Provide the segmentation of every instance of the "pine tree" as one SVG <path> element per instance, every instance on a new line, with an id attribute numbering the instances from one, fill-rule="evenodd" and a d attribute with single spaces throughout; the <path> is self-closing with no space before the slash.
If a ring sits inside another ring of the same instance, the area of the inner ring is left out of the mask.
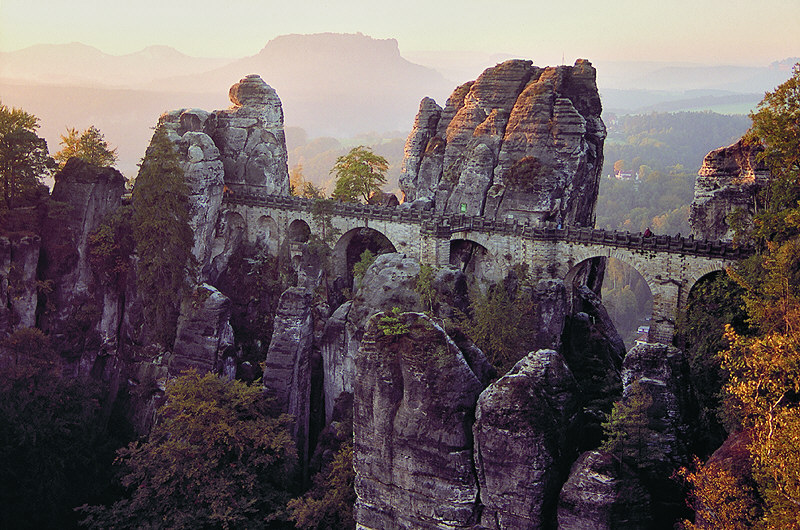
<path id="1" fill-rule="evenodd" d="M 139 259 L 137 267 L 137 283 L 145 305 L 144 317 L 151 337 L 167 348 L 171 348 L 174 338 L 181 299 L 188 291 L 194 262 L 191 250 L 193 243 L 193 233 L 189 224 L 190 210 L 188 199 L 189 192 L 176 150 L 163 129 L 157 129 L 142 164 L 134 186 L 132 198 L 133 212 L 133 232 L 136 253 Z"/>

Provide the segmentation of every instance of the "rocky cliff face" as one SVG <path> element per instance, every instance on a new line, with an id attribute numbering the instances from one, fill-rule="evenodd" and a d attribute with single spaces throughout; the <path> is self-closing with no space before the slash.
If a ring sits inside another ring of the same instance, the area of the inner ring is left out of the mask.
<path id="1" fill-rule="evenodd" d="M 380 313 L 371 318 L 356 363 L 356 380 L 354 414 L 354 466 L 356 471 L 357 519 L 360 528 L 427 528 L 441 526 L 452 528 L 471 528 L 477 521 L 478 484 L 472 466 L 471 416 L 482 385 L 469 366 L 460 350 L 439 325 L 422 313 L 404 313 L 388 335 L 382 329 L 382 319 L 388 314 Z"/>
<path id="2" fill-rule="evenodd" d="M 487 216 L 491 218 L 542 221 L 588 226 L 594 223 L 594 209 L 603 157 L 602 151 L 606 129 L 600 117 L 601 106 L 595 80 L 595 70 L 588 61 L 578 60 L 574 66 L 538 68 L 529 61 L 511 60 L 486 70 L 476 81 L 458 86 L 442 109 L 430 98 L 424 99 L 405 147 L 405 155 L 400 185 L 408 201 L 435 202 L 436 212 Z"/>
<path id="3" fill-rule="evenodd" d="M 556 498 L 563 479 L 565 460 L 572 458 L 564 438 L 568 426 L 575 418 L 575 405 L 576 381 L 560 354 L 551 349 L 531 353 L 516 364 L 508 373 L 483 391 L 477 404 L 473 429 L 475 441 L 475 463 L 480 486 L 480 497 L 483 507 L 481 521 L 482 527 L 495 529 L 518 528 L 539 528 L 550 526 L 554 518 Z"/>
<path id="4" fill-rule="evenodd" d="M 57 175 L 51 198 L 55 203 L 51 205 L 48 219 L 45 224 L 42 245 L 44 268 L 44 280 L 51 282 L 52 292 L 47 295 L 48 311 L 44 313 L 41 324 L 63 355 L 73 359 L 88 355 L 84 362 L 90 370 L 94 357 L 115 349 L 119 339 L 121 319 L 126 301 L 124 296 L 117 287 L 104 282 L 91 266 L 89 252 L 89 235 L 96 230 L 107 215 L 120 205 L 125 188 L 125 178 L 113 168 L 98 168 L 78 159 L 71 159 Z"/>
<path id="5" fill-rule="evenodd" d="M 751 216 L 755 211 L 757 195 L 766 185 L 769 179 L 769 172 L 765 165 L 756 158 L 763 149 L 757 144 L 748 143 L 744 138 L 729 146 L 712 151 L 705 158 L 699 172 L 695 187 L 695 197 L 691 207 L 689 221 L 692 228 L 692 233 L 696 238 L 732 240 L 733 232 L 727 218 L 729 214 L 737 210 L 742 210 Z"/>
<path id="6" fill-rule="evenodd" d="M 270 194 L 289 195 L 287 158 L 281 102 L 275 91 L 257 75 L 250 75 L 232 86 L 229 93 L 232 104 L 230 109 L 211 112 L 198 109 L 182 109 L 164 113 L 158 123 L 167 129 L 181 158 L 185 177 L 190 189 L 191 225 L 196 238 L 192 253 L 200 264 L 204 280 L 216 280 L 225 264 L 213 263 L 214 258 L 222 254 L 224 260 L 235 250 L 215 240 L 215 232 L 223 232 L 236 223 L 229 223 L 219 215 L 226 185 L 229 193 L 236 192 L 235 185 L 250 185 Z"/>
<path id="7" fill-rule="evenodd" d="M 0 337 L 16 328 L 25 327 L 33 327 L 36 322 L 36 313 L 38 297 L 36 286 L 37 272 L 41 243 L 41 239 L 38 235 L 30 233 L 16 233 L 9 237 L 5 236 L 0 237 Z"/>

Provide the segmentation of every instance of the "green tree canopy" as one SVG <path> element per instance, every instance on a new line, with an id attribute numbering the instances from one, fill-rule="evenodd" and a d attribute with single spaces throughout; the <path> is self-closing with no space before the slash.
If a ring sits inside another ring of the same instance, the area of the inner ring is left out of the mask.
<path id="1" fill-rule="evenodd" d="M 10 208 L 14 205 L 14 201 L 23 195 L 36 189 L 44 176 L 48 174 L 54 168 L 54 163 L 49 154 L 47 144 L 45 140 L 37 136 L 35 132 L 38 127 L 38 118 L 18 108 L 7 107 L 0 102 L 0 185 L 2 189 L 5 208 Z"/>
<path id="2" fill-rule="evenodd" d="M 277 417 L 270 412 L 270 402 L 258 386 L 249 386 L 236 380 L 228 381 L 214 374 L 201 375 L 192 370 L 167 382 L 165 403 L 159 411 L 160 417 L 145 443 L 133 443 L 118 452 L 118 459 L 125 470 L 121 480 L 128 494 L 111 506 L 85 506 L 80 509 L 87 515 L 83 523 L 90 528 L 106 529 L 172 528 L 176 529 L 217 528 L 269 528 L 271 523 L 287 518 L 286 505 L 290 497 L 288 493 L 296 461 L 295 445 L 289 433 L 291 417 L 284 414 Z"/>
<path id="3" fill-rule="evenodd" d="M 78 157 L 91 164 L 101 167 L 111 166 L 117 162 L 117 149 L 109 146 L 101 132 L 95 126 L 91 126 L 81 133 L 75 128 L 67 128 L 67 135 L 61 135 L 61 143 L 62 149 L 53 156 L 61 169 L 71 157 Z"/>
<path id="4" fill-rule="evenodd" d="M 100 402 L 105 389 L 96 383 L 62 376 L 59 356 L 52 350 L 48 338 L 37 328 L 20 328 L 0 342 L 3 360 L 0 364 L 0 528 L 33 529 L 74 527 L 78 520 L 72 509 L 77 505 L 91 501 L 111 482 L 111 464 L 117 444 L 108 436 Z"/>
<path id="5" fill-rule="evenodd" d="M 135 249 L 139 259 L 137 267 L 137 282 L 145 304 L 145 320 L 152 337 L 170 349 L 174 339 L 181 298 L 188 292 L 190 274 L 193 263 L 191 251 L 193 244 L 193 233 L 189 224 L 190 212 L 188 197 L 189 192 L 176 150 L 163 129 L 159 128 L 155 133 L 141 166 L 132 194 L 133 215 L 132 220 Z"/>
<path id="6" fill-rule="evenodd" d="M 366 204 L 372 194 L 379 190 L 387 181 L 385 175 L 388 169 L 388 161 L 383 157 L 373 153 L 369 147 L 359 146 L 352 149 L 348 154 L 339 157 L 331 171 L 336 177 L 336 185 L 332 197 L 341 200 L 351 202 L 358 202 L 361 198 Z"/>

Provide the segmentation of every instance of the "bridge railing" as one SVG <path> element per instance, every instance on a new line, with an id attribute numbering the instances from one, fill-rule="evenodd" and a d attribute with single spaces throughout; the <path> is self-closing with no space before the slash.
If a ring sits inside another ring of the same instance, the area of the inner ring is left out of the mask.
<path id="1" fill-rule="evenodd" d="M 738 246 L 725 241 L 697 240 L 691 237 L 660 235 L 645 236 L 639 233 L 574 226 L 557 226 L 552 223 L 536 224 L 514 220 L 495 220 L 482 217 L 453 214 L 436 215 L 431 211 L 398 206 L 392 207 L 335 201 L 327 201 L 329 215 L 416 224 L 420 226 L 422 233 L 439 237 L 447 237 L 460 232 L 480 232 L 494 234 L 514 235 L 532 240 L 549 241 L 563 241 L 587 244 L 599 244 L 636 250 L 677 253 L 737 259 L 753 254 L 753 248 Z M 312 212 L 317 200 L 291 196 L 268 194 L 266 189 L 255 186 L 228 184 L 225 199 L 228 203 L 277 208 L 287 210 Z"/>

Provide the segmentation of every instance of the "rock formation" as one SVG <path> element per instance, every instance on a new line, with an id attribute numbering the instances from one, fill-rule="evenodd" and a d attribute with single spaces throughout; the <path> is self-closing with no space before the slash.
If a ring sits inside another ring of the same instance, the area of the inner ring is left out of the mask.
<path id="1" fill-rule="evenodd" d="M 357 519 L 360 528 L 471 528 L 477 521 L 478 486 L 472 463 L 472 436 L 470 425 L 474 407 L 482 386 L 459 349 L 440 326 L 424 314 L 402 313 L 393 324 L 385 324 L 386 313 L 379 313 L 370 319 L 356 362 L 356 385 L 354 395 L 354 466 L 356 471 Z"/>
<path id="2" fill-rule="evenodd" d="M 4 236 L 0 237 L 0 337 L 17 328 L 34 326 L 36 322 L 36 312 L 38 297 L 36 286 L 36 276 L 41 244 L 41 239 L 38 235 L 31 233 L 16 233 L 8 237 Z"/>
<path id="3" fill-rule="evenodd" d="M 762 149 L 760 145 L 751 143 L 743 138 L 730 146 L 711 151 L 705 158 L 699 171 L 695 186 L 695 197 L 691 206 L 689 221 L 692 228 L 692 234 L 697 238 L 731 240 L 734 236 L 727 216 L 735 211 L 742 210 L 751 217 L 756 210 L 756 202 L 759 191 L 765 187 L 769 179 L 769 172 L 766 166 L 757 158 Z"/>
<path id="4" fill-rule="evenodd" d="M 204 267 L 210 259 L 211 245 L 223 197 L 224 171 L 219 151 L 209 135 L 215 131 L 216 116 L 200 109 L 183 109 L 163 114 L 158 123 L 168 130 L 169 137 L 175 143 L 182 161 L 181 165 L 190 195 L 191 214 L 190 225 L 194 234 L 193 256 Z"/>
<path id="5" fill-rule="evenodd" d="M 231 301 L 215 288 L 206 283 L 197 287 L 193 293 L 183 301 L 177 327 L 176 339 L 173 349 L 173 359 L 169 370 L 175 374 L 192 367 L 201 373 L 212 371 L 218 372 L 222 369 L 226 351 L 232 349 L 234 344 L 233 330 L 230 324 Z"/>
<path id="6" fill-rule="evenodd" d="M 107 215 L 120 205 L 125 188 L 125 178 L 114 168 L 98 168 L 79 159 L 73 157 L 56 176 L 51 199 L 59 202 L 51 205 L 49 217 L 45 224 L 42 243 L 42 251 L 45 265 L 44 279 L 52 282 L 52 292 L 47 295 L 48 310 L 43 316 L 43 328 L 49 332 L 56 347 L 62 354 L 73 359 L 86 353 L 91 357 L 113 348 L 118 340 L 125 300 L 118 289 L 101 281 L 91 267 L 89 252 L 89 237 L 100 225 Z"/>
<path id="7" fill-rule="evenodd" d="M 400 185 L 407 201 L 435 202 L 436 212 L 481 215 L 491 218 L 542 221 L 589 226 L 594 224 L 594 209 L 602 164 L 605 127 L 600 117 L 601 106 L 595 80 L 595 70 L 588 61 L 578 60 L 574 66 L 538 68 L 529 61 L 511 60 L 486 70 L 477 80 L 457 87 L 442 110 L 430 97 L 423 100 L 412 131 L 407 141 Z"/>
<path id="8" fill-rule="evenodd" d="M 276 92 L 257 75 L 248 75 L 230 88 L 230 98 L 233 105 L 230 109 L 216 112 L 217 126 L 212 135 L 220 151 L 225 170 L 225 183 L 246 184 L 263 188 L 266 193 L 288 195 L 289 187 L 286 144 L 283 126 L 283 112 L 281 102 Z"/>
<path id="9" fill-rule="evenodd" d="M 310 415 L 311 375 L 310 361 L 313 336 L 313 323 L 311 313 L 312 294 L 303 288 L 289 288 L 282 294 L 275 317 L 274 332 L 266 358 L 263 376 L 263 385 L 268 395 L 275 397 L 277 409 L 294 416 L 293 436 L 298 446 L 298 452 L 302 463 L 306 461 L 308 449 L 308 434 Z"/>
<path id="10" fill-rule="evenodd" d="M 598 451 L 589 451 L 580 456 L 573 465 L 568 479 L 563 486 L 559 497 L 557 518 L 559 530 L 637 530 L 651 527 L 652 519 L 650 512 L 650 495 L 632 471 L 619 463 L 612 455 Z"/>
<path id="11" fill-rule="evenodd" d="M 574 456 L 569 454 L 565 436 L 569 422 L 574 421 L 576 382 L 560 354 L 552 350 L 541 350 L 524 357 L 504 376 L 483 391 L 477 404 L 473 429 L 475 441 L 475 462 L 480 488 L 480 498 L 483 505 L 481 527 L 494 529 L 547 527 L 554 516 L 556 499 L 561 485 L 564 463 Z"/>
<path id="12" fill-rule="evenodd" d="M 687 439 L 690 417 L 690 411 L 694 408 L 690 392 L 688 363 L 681 351 L 668 345 L 652 344 L 637 344 L 626 354 L 622 367 L 623 398 L 628 395 L 633 383 L 637 382 L 652 399 L 653 403 L 648 412 L 649 426 L 654 432 L 654 438 L 646 441 L 654 447 L 650 454 L 660 454 L 656 461 L 640 462 L 640 467 L 658 469 L 669 472 L 688 463 Z"/>
<path id="13" fill-rule="evenodd" d="M 222 218 L 222 230 L 218 223 L 224 191 L 227 185 L 229 193 L 236 193 L 238 184 L 258 188 L 261 193 L 289 195 L 289 187 L 287 158 L 281 101 L 274 90 L 257 75 L 249 75 L 230 88 L 232 108 L 210 112 L 198 109 L 182 109 L 164 113 L 158 123 L 167 129 L 180 155 L 185 177 L 190 189 L 191 225 L 195 235 L 194 255 L 200 264 L 205 280 L 215 280 L 224 267 L 224 263 L 213 263 L 214 258 L 222 254 L 224 262 L 233 250 L 214 239 L 232 223 Z"/>

